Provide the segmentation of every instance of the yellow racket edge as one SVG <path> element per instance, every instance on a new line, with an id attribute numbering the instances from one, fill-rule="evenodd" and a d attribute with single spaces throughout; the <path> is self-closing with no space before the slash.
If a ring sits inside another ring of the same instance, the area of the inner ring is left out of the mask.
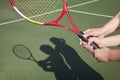
<path id="1" fill-rule="evenodd" d="M 29 18 L 25 17 L 27 18 L 24 18 L 30 22 L 41 25 L 45 23 L 39 22 L 38 22 Z"/>
<path id="2" fill-rule="evenodd" d="M 22 16 L 22 17 L 30 22 L 41 25 L 45 24 L 43 22 L 39 22 L 31 19 L 22 14 L 14 5 L 13 7 L 18 14 Z"/>

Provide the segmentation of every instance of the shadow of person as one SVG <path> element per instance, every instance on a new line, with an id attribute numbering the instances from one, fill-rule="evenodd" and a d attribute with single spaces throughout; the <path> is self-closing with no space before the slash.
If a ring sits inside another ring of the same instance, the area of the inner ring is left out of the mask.
<path id="1" fill-rule="evenodd" d="M 39 66 L 43 68 L 43 70 L 51 72 L 54 72 L 56 79 L 57 80 L 76 80 L 70 69 L 68 68 L 60 54 L 55 51 L 51 46 L 47 45 L 42 45 L 41 47 L 40 45 L 40 50 L 44 52 L 45 54 L 49 55 L 46 59 L 38 62 Z"/>
<path id="2" fill-rule="evenodd" d="M 102 76 L 88 65 L 84 62 L 73 48 L 66 44 L 64 39 L 60 38 L 56 38 L 54 37 L 49 40 L 55 45 L 55 50 L 53 51 L 57 53 L 61 53 L 61 55 L 63 55 L 66 61 L 70 67 L 72 71 L 72 73 L 74 73 L 77 78 L 77 80 L 104 80 Z"/>

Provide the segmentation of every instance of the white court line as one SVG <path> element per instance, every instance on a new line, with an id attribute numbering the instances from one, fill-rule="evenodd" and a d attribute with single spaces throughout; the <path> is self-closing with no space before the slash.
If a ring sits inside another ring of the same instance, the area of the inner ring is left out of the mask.
<path id="1" fill-rule="evenodd" d="M 93 0 L 86 2 L 75 5 L 67 7 L 69 8 L 72 8 L 84 5 L 95 2 L 100 1 L 98 0 Z M 23 18 L 15 20 L 2 23 L 0 23 L 0 27 L 2 25 L 4 25 L 12 23 L 19 22 L 24 20 L 26 19 Z M 56 11 L 60 11 L 61 9 L 60 10 L 56 10 Z"/>
<path id="2" fill-rule="evenodd" d="M 20 19 L 14 20 L 2 23 L 0 23 L 0 26 L 3 25 L 9 24 L 22 21 L 26 19 L 22 18 Z"/>
<path id="3" fill-rule="evenodd" d="M 100 1 L 98 0 L 94 0 L 90 1 L 79 4 L 68 7 L 68 8 L 72 8 L 84 5 L 95 2 Z"/>
<path id="4" fill-rule="evenodd" d="M 79 13 L 90 15 L 103 17 L 109 18 L 113 18 L 113 16 L 105 15 L 101 14 L 93 13 L 88 12 L 80 11 L 69 9 L 69 11 Z"/>

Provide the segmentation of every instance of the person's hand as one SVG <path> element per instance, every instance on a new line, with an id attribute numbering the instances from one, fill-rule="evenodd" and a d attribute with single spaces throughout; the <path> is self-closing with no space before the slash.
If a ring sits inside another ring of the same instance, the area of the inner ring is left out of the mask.
<path id="1" fill-rule="evenodd" d="M 93 53 L 94 49 L 93 50 L 93 46 L 91 46 L 92 41 L 93 42 L 97 44 L 99 48 L 104 47 L 106 46 L 103 44 L 104 38 L 103 38 L 89 37 L 91 38 L 88 39 L 88 43 L 85 42 L 80 39 L 79 38 L 80 42 L 80 45 L 87 49 L 89 52 Z"/>
<path id="2" fill-rule="evenodd" d="M 102 38 L 106 36 L 107 35 L 105 29 L 103 28 L 93 28 L 89 29 L 85 31 L 84 32 L 84 36 L 87 37 L 93 37 Z"/>
<path id="3" fill-rule="evenodd" d="M 105 44 L 104 41 L 105 43 L 104 38 L 102 38 L 90 37 L 89 40 L 89 42 L 87 43 L 90 47 L 92 42 L 96 43 L 99 47 L 99 48 L 103 47 L 107 47 L 107 46 L 103 44 Z"/>
<path id="4" fill-rule="evenodd" d="M 93 47 L 89 45 L 93 42 L 94 42 L 100 47 L 104 47 L 103 43 L 102 45 L 103 41 L 102 39 L 106 36 L 106 31 L 105 33 L 106 29 L 105 31 L 104 27 L 100 27 L 102 28 L 92 28 L 85 31 L 84 32 L 84 37 L 88 37 L 89 39 L 88 43 L 85 42 L 80 39 L 80 45 L 81 45 L 88 50 L 88 51 L 93 52 Z"/>
<path id="5" fill-rule="evenodd" d="M 99 49 L 95 49 L 95 51 L 92 46 L 91 46 L 85 42 L 81 41 L 81 38 L 80 41 L 80 45 L 81 45 L 91 53 L 93 54 L 93 55 L 97 60 L 97 61 L 101 62 L 105 62 L 109 61 L 109 53 L 110 49 L 106 47 L 103 47 Z"/>
<path id="6" fill-rule="evenodd" d="M 80 42 L 80 45 L 87 50 L 92 53 L 94 52 L 94 51 L 93 47 L 89 45 L 89 44 L 85 42 L 80 39 L 79 38 Z"/>
<path id="7" fill-rule="evenodd" d="M 93 54 L 96 59 L 100 62 L 107 62 L 111 59 L 109 59 L 110 52 L 109 54 L 110 50 L 110 49 L 106 47 L 105 47 L 98 49 L 94 50 L 94 53 Z"/>
<path id="8" fill-rule="evenodd" d="M 105 35 L 104 29 L 102 28 L 93 28 L 89 29 L 83 32 L 84 33 L 84 37 L 88 37 L 88 38 L 92 37 L 103 38 Z M 93 52 L 92 46 L 87 45 L 91 43 L 91 41 L 92 41 L 94 40 L 90 40 L 89 43 L 87 43 L 83 41 L 80 39 L 80 45 L 81 45 L 89 51 L 90 50 L 90 52 Z M 97 44 L 97 43 L 96 42 L 96 44 Z M 91 49 L 89 49 L 89 48 L 90 48 Z"/>
<path id="9" fill-rule="evenodd" d="M 95 49 L 94 51 L 93 47 L 89 44 L 91 43 L 87 43 L 83 41 L 80 39 L 80 45 L 81 45 L 91 53 L 92 53 L 95 58 L 100 62 L 105 62 L 109 61 L 109 53 L 110 49 L 106 47 L 104 47 L 100 44 L 100 40 L 97 38 L 91 38 L 91 41 L 90 42 L 94 41 L 92 40 L 97 40 L 93 42 L 95 42 L 100 45 L 97 46 L 101 47 L 99 49 Z"/>

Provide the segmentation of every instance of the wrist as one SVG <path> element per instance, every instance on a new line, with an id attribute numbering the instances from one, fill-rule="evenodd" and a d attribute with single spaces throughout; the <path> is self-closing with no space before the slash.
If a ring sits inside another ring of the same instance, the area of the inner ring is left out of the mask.
<path id="1" fill-rule="evenodd" d="M 109 26 L 104 26 L 102 27 L 103 35 L 106 36 L 110 34 L 115 31 L 115 29 L 111 29 L 107 27 Z"/>
<path id="2" fill-rule="evenodd" d="M 107 53 L 107 57 L 109 61 L 112 61 L 112 50 L 109 50 Z"/>
<path id="3" fill-rule="evenodd" d="M 109 56 L 108 57 L 110 61 L 120 61 L 120 49 L 115 49 L 117 50 L 110 50 L 109 52 Z"/>

